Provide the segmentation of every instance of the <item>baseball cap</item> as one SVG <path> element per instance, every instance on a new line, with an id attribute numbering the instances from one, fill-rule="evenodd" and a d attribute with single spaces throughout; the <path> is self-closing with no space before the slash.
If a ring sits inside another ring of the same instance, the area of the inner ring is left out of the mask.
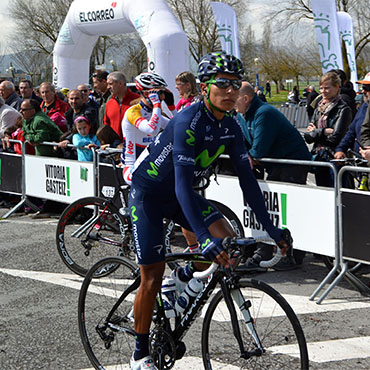
<path id="1" fill-rule="evenodd" d="M 360 84 L 370 84 L 370 72 L 368 72 L 363 80 L 358 81 L 355 83 Z"/>

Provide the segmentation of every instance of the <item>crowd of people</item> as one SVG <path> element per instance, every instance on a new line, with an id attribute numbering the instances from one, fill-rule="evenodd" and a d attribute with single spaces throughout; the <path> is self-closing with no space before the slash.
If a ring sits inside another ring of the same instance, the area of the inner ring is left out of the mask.
<path id="1" fill-rule="evenodd" d="M 174 95 L 163 78 L 154 72 L 144 72 L 135 77 L 136 93 L 128 88 L 126 78 L 122 72 L 98 70 L 92 74 L 93 89 L 83 82 L 72 89 L 56 89 L 50 82 L 43 82 L 36 91 L 30 80 L 24 80 L 19 83 L 19 93 L 11 81 L 1 81 L 0 86 L 0 134 L 3 150 L 22 154 L 22 146 L 9 139 L 26 142 L 26 154 L 93 161 L 92 148 L 122 148 L 121 162 L 123 178 L 131 187 L 129 199 L 132 221 L 136 231 L 135 246 L 141 271 L 141 284 L 134 303 L 136 347 L 131 360 L 131 368 L 136 370 L 144 368 L 155 369 L 148 345 L 152 309 L 155 297 L 161 286 L 164 264 L 164 248 L 156 248 L 163 245 L 163 216 L 172 219 L 182 226 L 189 246 L 196 244 L 206 258 L 228 267 L 231 262 L 221 245 L 222 238 L 233 233 L 221 214 L 192 187 L 223 152 L 229 154 L 245 198 L 271 237 L 288 253 L 274 268 L 282 271 L 295 268 L 303 262 L 306 253 L 292 249 L 290 235 L 272 224 L 256 179 L 256 168 L 262 168 L 267 180 L 287 183 L 306 184 L 308 172 L 314 170 L 317 186 L 333 186 L 333 173 L 327 168 L 266 163 L 260 162 L 260 158 L 291 159 L 301 161 L 326 161 L 344 158 L 349 148 L 370 161 L 370 116 L 368 103 L 370 96 L 370 73 L 357 83 L 362 86 L 363 103 L 359 104 L 353 87 L 342 70 L 332 70 L 321 76 L 319 93 L 311 86 L 307 94 L 307 110 L 309 124 L 303 137 L 279 110 L 266 102 L 261 91 L 243 79 L 244 70 L 241 61 L 233 56 L 221 52 L 207 54 L 198 65 L 199 85 L 191 72 L 183 72 L 176 76 L 176 88 L 180 97 L 176 107 Z M 271 258 L 272 249 L 262 245 L 238 268 L 242 271 L 261 271 L 259 261 Z M 190 280 L 197 269 L 197 264 L 190 264 L 175 271 L 174 277 L 183 284 Z M 294 99 L 299 99 L 299 91 L 295 88 Z M 271 96 L 270 82 L 266 93 Z M 211 209 L 212 213 L 201 211 Z M 307 144 L 312 145 L 311 153 Z"/>

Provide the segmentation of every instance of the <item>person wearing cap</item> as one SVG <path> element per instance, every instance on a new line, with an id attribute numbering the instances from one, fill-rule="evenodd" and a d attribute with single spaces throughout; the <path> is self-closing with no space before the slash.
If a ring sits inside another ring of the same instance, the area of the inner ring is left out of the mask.
<path id="1" fill-rule="evenodd" d="M 363 123 L 361 128 L 360 137 L 361 141 L 360 139 L 362 146 L 366 149 L 360 149 L 360 152 L 362 156 L 368 160 L 370 160 L 370 105 L 368 105 Z M 363 80 L 358 81 L 358 83 L 362 84 L 362 90 L 364 94 L 364 96 L 366 95 L 370 100 L 370 72 L 368 72 Z"/>
<path id="2" fill-rule="evenodd" d="M 224 237 L 233 235 L 232 229 L 219 211 L 197 192 L 193 191 L 193 184 L 197 183 L 214 161 L 223 153 L 228 153 L 236 168 L 243 193 L 245 198 L 271 237 L 286 250 L 291 243 L 285 236 L 289 233 L 274 226 L 265 207 L 265 202 L 257 182 L 249 165 L 248 154 L 240 127 L 231 112 L 234 108 L 238 96 L 244 70 L 242 62 L 237 58 L 223 52 L 209 53 L 201 59 L 198 68 L 198 76 L 203 99 L 178 113 L 171 119 L 164 130 L 148 148 L 140 156 L 141 162 L 132 174 L 132 182 L 129 198 L 129 205 L 135 238 L 136 253 L 141 273 L 141 282 L 134 301 L 134 328 L 136 336 L 136 347 L 129 364 L 132 370 L 157 370 L 149 350 L 149 331 L 153 314 L 153 308 L 157 293 L 161 287 L 165 264 L 165 250 L 163 242 L 163 217 L 169 218 L 188 230 L 192 230 L 196 235 L 201 247 L 201 253 L 209 260 L 229 268 L 231 260 L 221 244 Z M 186 279 L 192 279 L 191 273 Z"/>
<path id="3" fill-rule="evenodd" d="M 368 108 L 368 104 L 370 99 L 370 73 L 367 74 L 369 80 L 367 84 L 365 80 L 355 82 L 358 84 L 362 84 L 362 90 L 363 102 L 358 111 L 355 117 L 349 127 L 345 135 L 336 148 L 334 158 L 337 159 L 341 159 L 346 157 L 346 153 L 348 149 L 351 149 L 358 153 L 360 152 L 360 147 L 358 143 L 361 139 L 361 128 L 365 120 L 366 113 Z"/>

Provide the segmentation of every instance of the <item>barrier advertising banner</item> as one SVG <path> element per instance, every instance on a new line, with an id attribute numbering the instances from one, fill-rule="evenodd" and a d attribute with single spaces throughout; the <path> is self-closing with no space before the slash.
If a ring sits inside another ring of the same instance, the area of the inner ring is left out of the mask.
<path id="1" fill-rule="evenodd" d="M 331 256 L 335 256 L 335 194 L 334 189 L 315 188 L 293 184 L 259 181 L 259 185 L 263 193 L 267 210 L 274 225 L 281 228 L 290 228 L 294 241 L 294 248 L 310 252 Z M 217 175 L 217 183 L 213 180 L 206 191 L 206 198 L 216 200 L 226 205 L 236 214 L 243 225 L 246 236 L 263 237 L 267 234 L 251 209 L 244 201 L 237 177 Z"/>
<path id="2" fill-rule="evenodd" d="M 315 30 L 319 48 L 322 70 L 323 74 L 332 69 L 343 69 L 343 61 L 341 47 L 341 42 L 339 32 L 336 4 L 336 0 L 311 0 L 311 4 L 313 13 Z"/>
<path id="3" fill-rule="evenodd" d="M 216 20 L 217 29 L 222 48 L 222 50 L 239 58 L 240 58 L 239 42 L 238 37 L 238 28 L 236 14 L 233 8 L 226 4 L 219 2 L 211 2 L 211 6 Z"/>
<path id="4" fill-rule="evenodd" d="M 94 168 L 92 162 L 82 162 L 62 159 L 58 159 L 47 157 L 41 157 L 25 155 L 25 171 L 26 195 L 35 196 L 40 198 L 69 203 L 83 197 L 95 195 Z"/>

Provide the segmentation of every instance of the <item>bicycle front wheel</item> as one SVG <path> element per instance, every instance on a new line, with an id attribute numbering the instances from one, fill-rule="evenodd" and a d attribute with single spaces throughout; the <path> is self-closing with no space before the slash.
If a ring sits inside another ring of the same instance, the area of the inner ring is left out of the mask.
<path id="1" fill-rule="evenodd" d="M 89 268 L 95 263 L 105 257 L 115 255 L 134 256 L 134 251 L 130 230 L 130 220 L 123 217 L 115 206 L 107 202 L 104 198 L 94 197 L 88 197 L 77 200 L 65 209 L 60 218 L 57 226 L 56 237 L 57 249 L 62 260 L 69 269 L 78 275 L 85 276 Z M 109 271 L 106 270 L 94 272 L 99 276 L 106 275 Z"/>
<path id="2" fill-rule="evenodd" d="M 282 296 L 275 290 L 263 282 L 251 279 L 240 280 L 238 285 L 246 303 L 250 305 L 249 309 L 256 332 L 262 344 L 264 352 L 258 356 L 256 352 L 257 347 L 254 340 L 249 333 L 242 313 L 238 306 L 234 303 L 236 314 L 245 351 L 256 353 L 249 358 L 241 358 L 241 351 L 233 330 L 230 314 L 221 291 L 217 293 L 211 302 L 205 316 L 202 332 L 202 352 L 204 368 L 208 370 L 225 369 L 308 369 L 309 363 L 306 343 L 303 331 L 293 310 Z"/>
<path id="3" fill-rule="evenodd" d="M 136 267 L 131 261 L 121 257 L 109 257 L 100 261 L 91 268 L 85 278 L 80 293 L 78 307 L 78 322 L 80 335 L 85 351 L 95 369 L 109 368 L 120 369 L 127 369 L 127 365 L 135 347 L 134 329 L 133 304 L 136 291 L 140 283 L 140 279 L 136 277 Z M 108 276 L 95 279 L 96 272 L 106 268 L 113 270 Z"/>

